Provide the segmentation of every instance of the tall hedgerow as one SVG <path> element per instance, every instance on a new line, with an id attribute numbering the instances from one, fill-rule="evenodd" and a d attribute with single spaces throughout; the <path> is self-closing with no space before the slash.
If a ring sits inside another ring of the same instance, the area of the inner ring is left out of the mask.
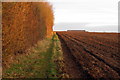
<path id="1" fill-rule="evenodd" d="M 44 38 L 52 33 L 52 29 L 54 18 L 52 7 L 48 2 L 3 2 L 2 5 L 2 26 L 3 24 L 2 31 L 2 39 L 3 45 L 2 43 L 3 49 L 2 47 L 3 55 L 3 64 L 5 65 L 9 63 L 10 62 L 9 58 L 10 59 L 13 57 L 10 55 L 24 54 L 26 50 L 32 46 L 37 43 L 38 40 L 44 39 Z"/>

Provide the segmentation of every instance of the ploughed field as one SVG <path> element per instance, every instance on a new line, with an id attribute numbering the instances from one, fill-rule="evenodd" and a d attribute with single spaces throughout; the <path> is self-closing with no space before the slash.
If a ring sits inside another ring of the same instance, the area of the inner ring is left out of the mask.
<path id="1" fill-rule="evenodd" d="M 61 42 L 62 47 L 63 51 L 64 60 L 65 66 L 63 70 L 66 73 L 72 78 L 120 78 L 120 52 L 118 51 L 120 48 L 118 47 L 120 44 L 118 40 L 119 40 L 118 38 L 119 34 L 115 33 L 102 33 L 86 32 L 72 31 L 68 31 L 66 32 L 57 32 L 57 34 Z"/>

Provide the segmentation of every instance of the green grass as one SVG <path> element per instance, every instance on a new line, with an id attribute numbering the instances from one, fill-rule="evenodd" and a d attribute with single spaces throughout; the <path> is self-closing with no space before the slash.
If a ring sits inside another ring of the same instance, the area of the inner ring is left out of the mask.
<path id="1" fill-rule="evenodd" d="M 12 64 L 10 68 L 3 71 L 3 78 L 58 78 L 59 74 L 60 75 L 58 71 L 58 67 L 56 63 L 55 64 L 55 60 L 57 60 L 61 58 L 62 54 L 61 48 L 60 46 L 60 42 L 56 34 L 54 34 L 52 38 L 53 39 L 47 38 L 42 41 L 38 42 L 38 43 L 34 49 L 33 49 L 31 53 L 24 55 L 18 56 L 18 59 Z"/>

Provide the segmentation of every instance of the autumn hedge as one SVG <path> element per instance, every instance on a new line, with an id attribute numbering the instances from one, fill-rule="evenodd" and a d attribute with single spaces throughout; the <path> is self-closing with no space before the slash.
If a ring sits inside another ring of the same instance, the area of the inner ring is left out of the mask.
<path id="1" fill-rule="evenodd" d="M 38 40 L 44 39 L 45 37 L 50 35 L 51 33 L 52 35 L 52 29 L 54 18 L 52 7 L 48 2 L 3 2 L 2 5 L 2 38 L 2 43 L 3 49 L 2 47 L 2 52 L 4 56 L 3 57 L 3 63 L 7 63 L 5 62 L 7 58 L 10 55 L 15 55 L 25 53 L 26 50 L 38 42 Z"/>

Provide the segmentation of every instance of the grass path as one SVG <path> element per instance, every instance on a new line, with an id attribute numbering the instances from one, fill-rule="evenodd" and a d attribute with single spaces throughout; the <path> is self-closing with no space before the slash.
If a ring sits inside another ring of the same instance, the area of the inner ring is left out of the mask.
<path id="1" fill-rule="evenodd" d="M 34 47 L 31 53 L 18 56 L 18 57 L 14 63 L 15 64 L 12 64 L 10 68 L 3 71 L 3 78 L 58 78 L 59 74 L 60 75 L 58 71 L 58 65 L 54 62 L 57 60 L 61 59 L 62 55 L 61 46 L 60 47 L 60 42 L 56 34 L 54 34 L 52 38 L 53 39 L 47 38 L 42 41 L 38 42 L 38 43 L 35 48 Z"/>

